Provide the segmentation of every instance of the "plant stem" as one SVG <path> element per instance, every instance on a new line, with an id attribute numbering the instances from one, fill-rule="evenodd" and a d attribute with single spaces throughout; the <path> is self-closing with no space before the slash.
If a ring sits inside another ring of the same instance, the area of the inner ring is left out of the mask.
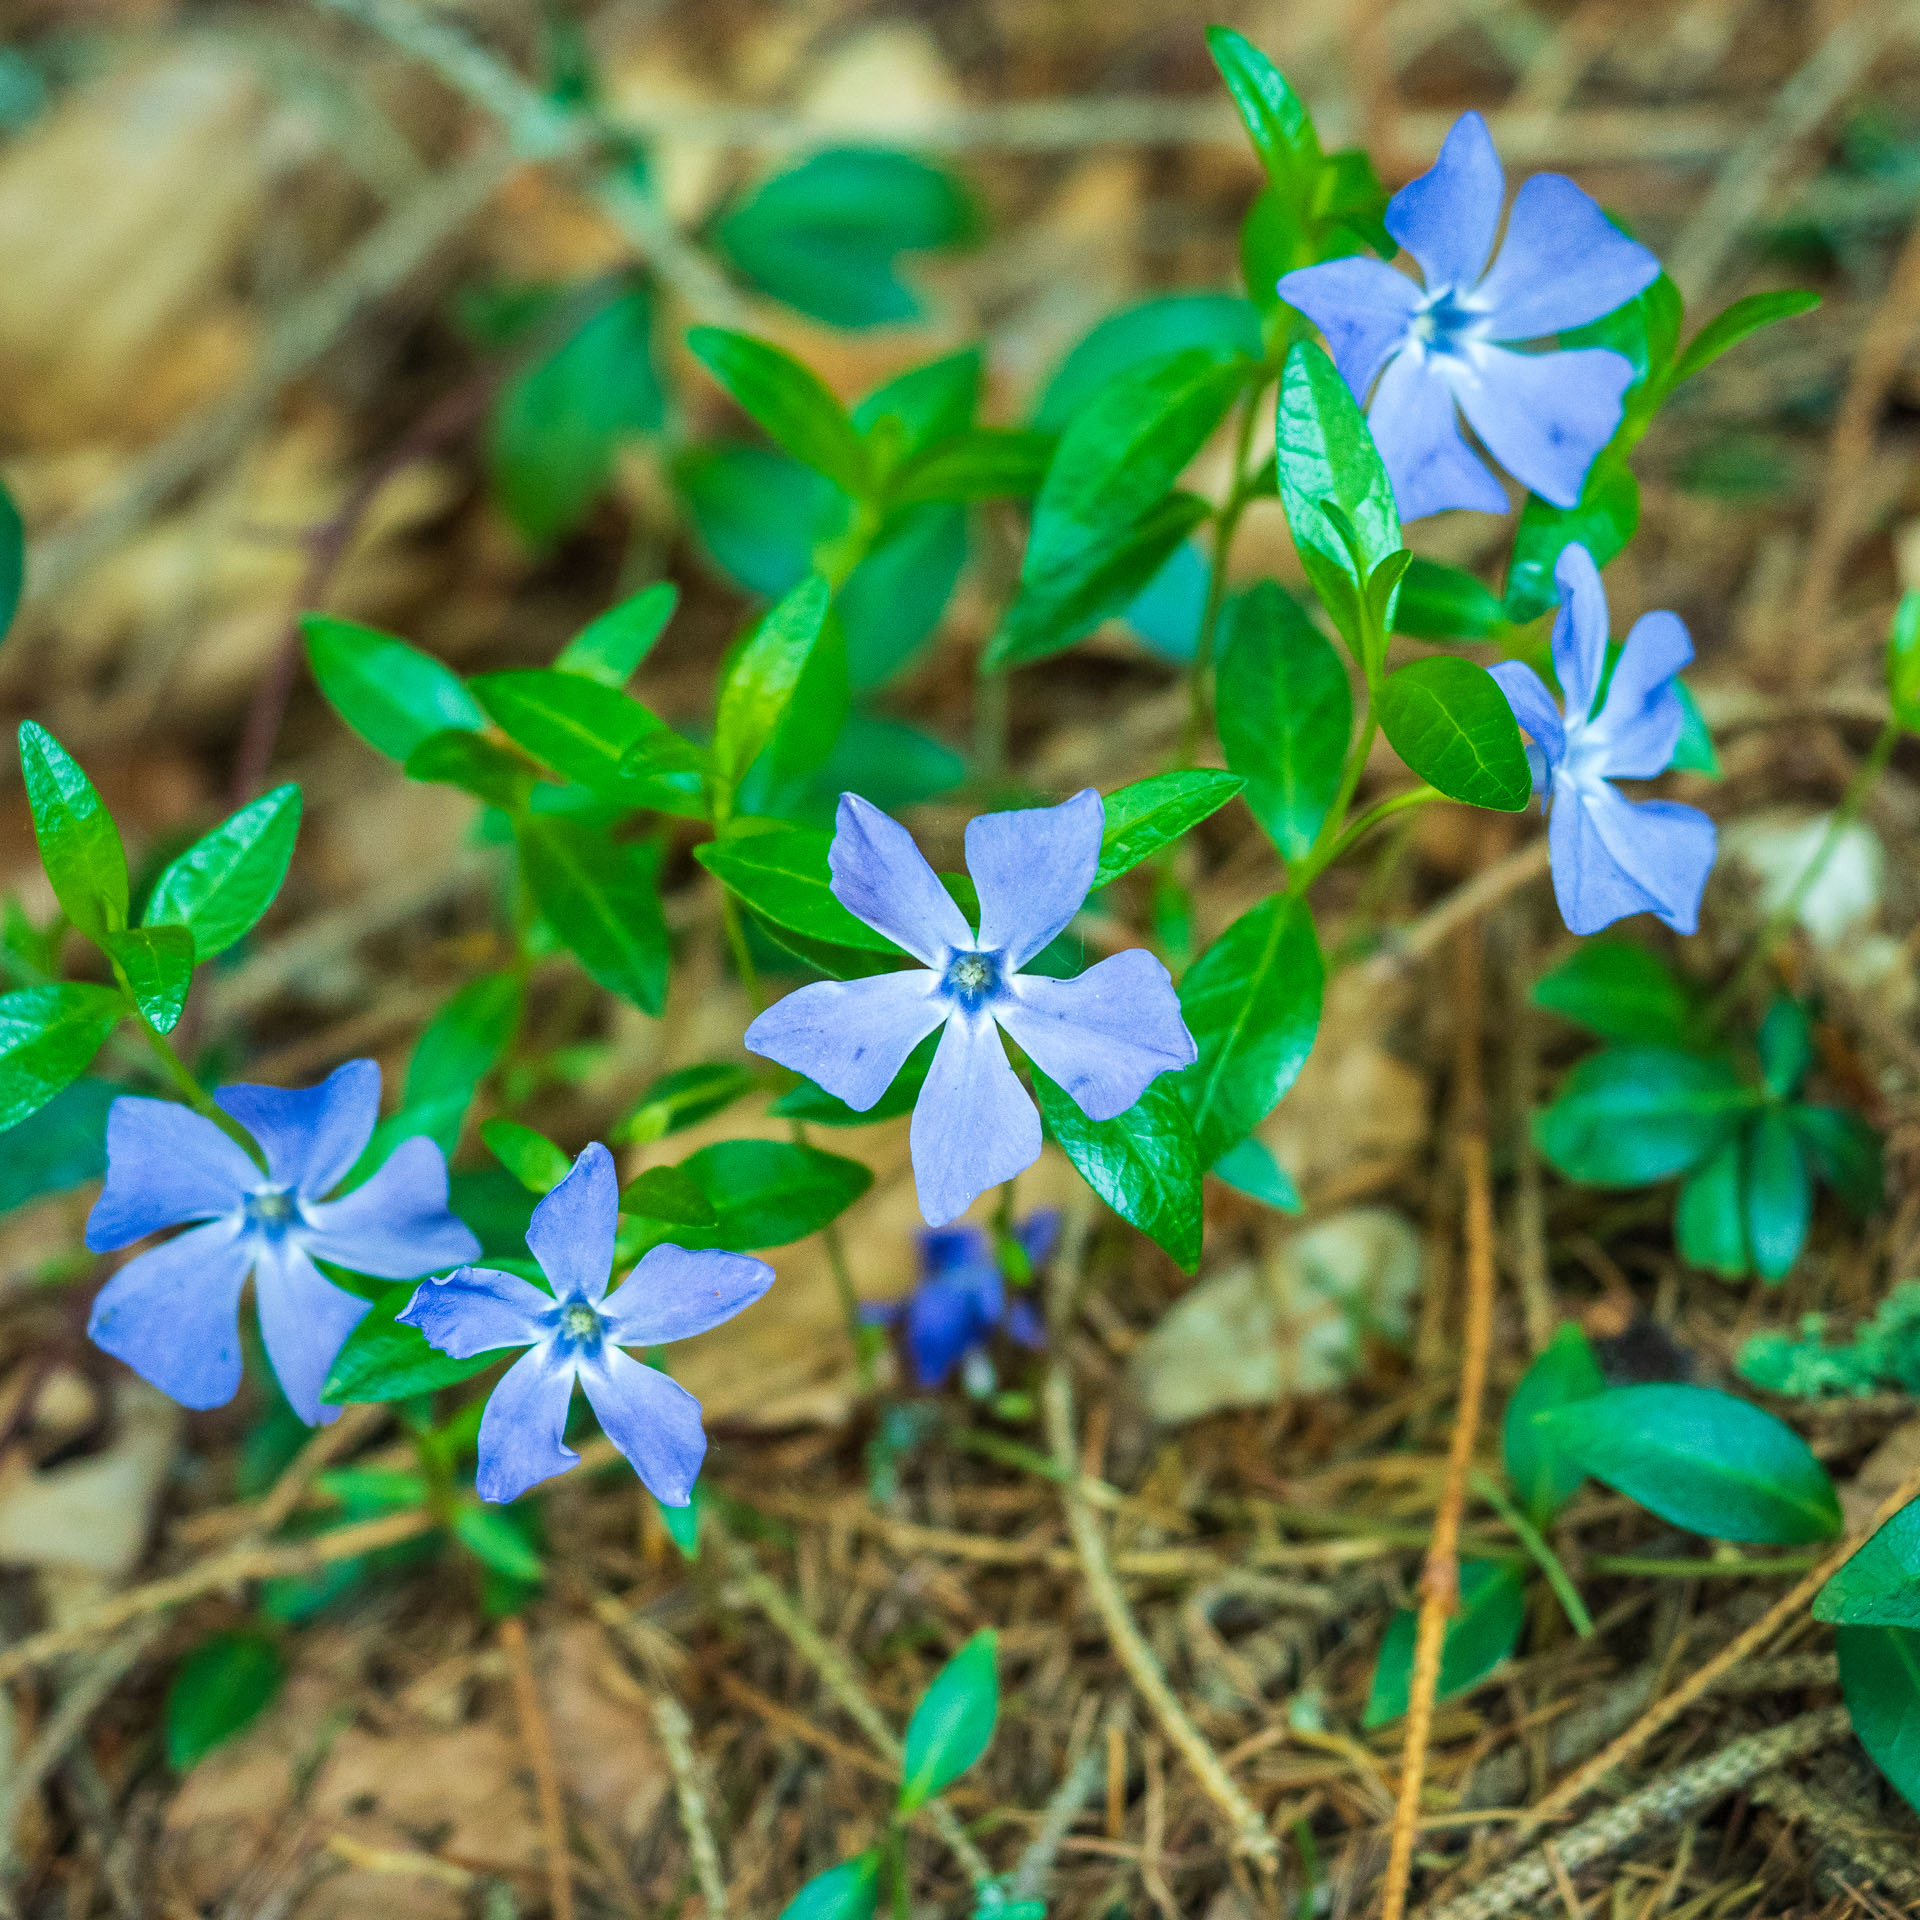
<path id="1" fill-rule="evenodd" d="M 1899 721 L 1890 716 L 1836 807 L 1813 854 L 1788 893 L 1763 924 L 1743 964 L 1710 1007 L 1710 1024 L 1719 1026 L 1756 983 L 1774 952 L 1789 934 L 1808 895 L 1820 877 L 1843 836 L 1860 811 L 1869 792 L 1885 772 L 1903 730 Z"/>
<path id="2" fill-rule="evenodd" d="M 1346 832 L 1346 817 L 1359 783 L 1377 731 L 1377 722 L 1370 703 L 1358 740 L 1349 756 L 1339 788 L 1308 854 L 1290 869 L 1287 889 L 1288 897 L 1298 899 L 1333 857 L 1334 850 Z"/>
<path id="3" fill-rule="evenodd" d="M 1547 1579 L 1568 1620 L 1580 1638 L 1591 1638 L 1596 1628 L 1563 1562 L 1531 1521 L 1514 1504 L 1491 1475 L 1476 1471 L 1470 1480 L 1474 1491 L 1498 1512 L 1519 1539 Z"/>
<path id="4" fill-rule="evenodd" d="M 721 910 L 724 933 L 739 976 L 757 1011 L 764 1011 L 766 1003 L 764 992 L 747 938 L 745 927 L 732 894 L 723 887 L 721 891 Z"/>
<path id="5" fill-rule="evenodd" d="M 1216 513 L 1207 591 L 1188 675 L 1189 707 L 1180 742 L 1178 766 L 1193 764 L 1209 719 L 1209 684 L 1218 625 L 1225 598 L 1228 560 L 1238 523 L 1252 494 L 1247 464 L 1262 386 L 1256 386 L 1243 395 L 1236 431 L 1231 484 L 1225 501 Z"/>
<path id="6" fill-rule="evenodd" d="M 1333 864 L 1376 827 L 1400 812 L 1446 798 L 1438 789 L 1424 785 L 1381 801 L 1364 811 L 1343 828 L 1330 843 L 1317 845 L 1296 868 L 1290 879 L 1289 892 L 1303 892 L 1321 872 Z"/>
<path id="7" fill-rule="evenodd" d="M 155 1028 L 133 1001 L 128 993 L 129 1008 L 166 1074 L 192 1110 L 213 1123 L 244 1149 L 262 1170 L 268 1170 L 265 1155 L 246 1128 L 218 1106 L 166 1037 Z"/>

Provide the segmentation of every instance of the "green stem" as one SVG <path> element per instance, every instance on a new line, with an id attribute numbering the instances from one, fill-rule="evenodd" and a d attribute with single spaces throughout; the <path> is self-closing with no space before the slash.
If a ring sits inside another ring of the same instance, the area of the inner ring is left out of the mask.
<path id="1" fill-rule="evenodd" d="M 1764 923 L 1744 963 L 1710 1008 L 1710 1021 L 1717 1028 L 1753 987 L 1776 950 L 1789 934 L 1809 893 L 1820 877 L 1845 832 L 1857 816 L 1869 792 L 1885 772 L 1903 730 L 1899 720 L 1890 716 L 1834 811 L 1818 846 L 1786 897 Z"/>
<path id="2" fill-rule="evenodd" d="M 1349 756 L 1339 788 L 1308 854 L 1290 869 L 1287 890 L 1288 898 L 1299 898 L 1332 858 L 1332 849 L 1345 832 L 1347 815 L 1378 729 L 1370 701 L 1358 741 Z"/>
<path id="3" fill-rule="evenodd" d="M 733 895 L 723 887 L 721 891 L 721 910 L 724 933 L 738 973 L 757 1011 L 764 1011 L 766 1003 L 764 992 L 747 938 L 746 931 Z"/>
<path id="4" fill-rule="evenodd" d="M 1333 864 L 1376 827 L 1399 812 L 1446 798 L 1437 789 L 1424 785 L 1380 802 L 1360 814 L 1324 847 L 1318 845 L 1296 869 L 1290 880 L 1289 892 L 1302 893 L 1321 872 Z"/>
<path id="5" fill-rule="evenodd" d="M 1188 676 L 1189 704 L 1180 744 L 1178 766 L 1192 766 L 1205 732 L 1209 716 L 1209 684 L 1218 626 L 1225 599 L 1228 560 L 1235 533 L 1252 493 L 1247 463 L 1262 387 L 1253 387 L 1243 396 L 1237 427 L 1230 488 L 1226 500 L 1216 513 L 1206 595 Z"/>
<path id="6" fill-rule="evenodd" d="M 1820 1564 L 1824 1556 L 1818 1552 L 1764 1557 L 1730 1556 L 1665 1558 L 1629 1555 L 1592 1555 L 1585 1561 L 1595 1574 L 1655 1578 L 1766 1577 L 1804 1574 Z"/>
<path id="7" fill-rule="evenodd" d="M 1473 1490 L 1499 1513 L 1546 1577 L 1567 1618 L 1579 1637 L 1590 1638 L 1595 1632 L 1594 1623 L 1563 1562 L 1531 1521 L 1517 1508 L 1494 1479 L 1482 1471 L 1472 1475 Z"/>
<path id="8" fill-rule="evenodd" d="M 891 1904 L 894 1920 L 911 1920 L 910 1891 L 907 1868 L 905 1832 L 897 1825 L 890 1830 L 886 1848 L 887 1868 L 891 1886 Z"/>
<path id="9" fill-rule="evenodd" d="M 267 1170 L 266 1157 L 247 1129 L 217 1104 L 165 1036 L 154 1027 L 122 984 L 130 1011 L 165 1073 L 192 1110 L 209 1120 L 240 1145 L 263 1171 Z"/>

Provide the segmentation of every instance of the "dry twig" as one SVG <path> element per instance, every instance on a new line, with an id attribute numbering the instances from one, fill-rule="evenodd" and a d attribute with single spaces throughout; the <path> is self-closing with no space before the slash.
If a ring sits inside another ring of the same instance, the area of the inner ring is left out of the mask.
<path id="1" fill-rule="evenodd" d="M 707 1920 L 727 1920 L 726 1884 L 700 1781 L 689 1718 L 677 1699 L 664 1690 L 656 1690 L 651 1710 L 673 1777 L 678 1809 L 705 1904 Z"/>
<path id="2" fill-rule="evenodd" d="M 516 1614 L 501 1621 L 500 1639 L 507 1654 L 522 1738 L 533 1773 L 547 1869 L 552 1920 L 574 1920 L 574 1903 L 570 1851 L 561 1789 L 546 1718 L 532 1666 L 524 1624 Z"/>

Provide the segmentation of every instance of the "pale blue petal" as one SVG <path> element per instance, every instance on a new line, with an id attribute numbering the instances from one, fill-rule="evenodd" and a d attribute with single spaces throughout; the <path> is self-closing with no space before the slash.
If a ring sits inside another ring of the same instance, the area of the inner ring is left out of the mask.
<path id="1" fill-rule="evenodd" d="M 752 1021 L 743 1039 L 746 1048 L 809 1078 L 860 1113 L 877 1104 L 915 1046 L 948 1016 L 952 1004 L 938 993 L 942 976 L 922 968 L 854 980 L 817 982 L 787 995 Z"/>
<path id="2" fill-rule="evenodd" d="M 1039 1114 L 1012 1070 L 996 1025 L 984 1015 L 950 1018 L 911 1119 L 910 1146 L 920 1207 L 929 1226 L 943 1226 L 963 1212 L 980 1193 L 1022 1171 L 1037 1159 L 1043 1142 Z"/>
<path id="3" fill-rule="evenodd" d="M 1509 472 L 1550 503 L 1566 509 L 1576 505 L 1589 467 L 1620 424 L 1624 392 L 1634 378 L 1631 364 L 1620 354 L 1596 347 L 1525 355 L 1498 346 L 1480 345 L 1466 358 L 1444 359 L 1456 399 L 1479 438 Z"/>
<path id="4" fill-rule="evenodd" d="M 481 1499 L 496 1503 L 514 1500 L 528 1489 L 577 1465 L 580 1456 L 563 1443 L 574 1377 L 573 1366 L 556 1360 L 549 1346 L 535 1346 L 509 1367 L 493 1390 L 483 1414 L 477 1438 L 478 1458 L 475 1489 Z"/>
<path id="5" fill-rule="evenodd" d="M 113 1251 L 162 1228 L 237 1211 L 250 1191 L 262 1184 L 263 1175 L 241 1148 L 214 1123 L 176 1102 L 129 1096 L 115 1100 L 109 1112 L 106 1134 L 108 1169 L 104 1187 L 88 1217 L 84 1243 L 93 1252 Z"/>
<path id="6" fill-rule="evenodd" d="M 1696 931 L 1700 901 L 1715 858 L 1718 837 L 1713 821 L 1701 810 L 1668 800 L 1630 801 L 1607 786 L 1603 798 L 1587 808 L 1596 835 L 1618 866 L 1629 874 L 1650 898 L 1657 917 L 1676 932 L 1689 935 Z"/>
<path id="7" fill-rule="evenodd" d="M 1551 803 L 1548 831 L 1551 872 L 1557 905 L 1570 932 L 1583 936 L 1593 934 L 1629 915 L 1656 910 L 1659 902 L 1614 857 L 1596 830 L 1591 811 L 1593 792 L 1564 781 L 1557 784 Z"/>
<path id="8" fill-rule="evenodd" d="M 1467 445 L 1459 431 L 1454 398 L 1441 360 L 1421 352 L 1409 352 L 1392 360 L 1380 380 L 1367 419 L 1392 485 L 1400 518 L 1406 523 L 1453 508 L 1505 514 L 1509 505 L 1506 494 L 1478 456 Z"/>
<path id="9" fill-rule="evenodd" d="M 418 1329 L 432 1347 L 460 1360 L 508 1347 L 530 1345 L 546 1340 L 552 1332 L 551 1318 L 557 1307 L 553 1297 L 520 1276 L 484 1267 L 462 1266 L 443 1279 L 424 1280 L 397 1319 Z"/>
<path id="10" fill-rule="evenodd" d="M 1320 332 L 1342 376 L 1362 405 L 1388 358 L 1407 341 L 1411 319 L 1423 296 L 1409 276 L 1381 261 L 1354 256 L 1296 269 L 1278 281 L 1279 297 L 1307 317 Z"/>
<path id="11" fill-rule="evenodd" d="M 979 947 L 985 952 L 1002 954 L 1003 970 L 1016 971 L 1060 933 L 1083 904 L 1097 870 L 1104 825 L 1104 805 L 1097 789 L 1087 788 L 1054 807 L 989 813 L 970 820 L 965 831 L 966 860 L 980 901 Z"/>
<path id="12" fill-rule="evenodd" d="M 1013 983 L 1011 995 L 993 1003 L 995 1016 L 1044 1074 L 1065 1089 L 1092 1121 L 1110 1120 L 1130 1108 L 1160 1073 L 1182 1069 L 1197 1059 L 1197 1047 L 1183 1020 L 1176 991 L 1165 966 L 1145 949 L 1130 949 L 1106 959 L 1070 980 L 1025 975 Z"/>
<path id="13" fill-rule="evenodd" d="M 1649 285 L 1661 271 L 1657 257 L 1613 226 L 1595 201 L 1566 176 L 1548 173 L 1528 178 L 1516 195 L 1497 258 L 1479 288 L 1479 302 L 1492 309 L 1493 338 L 1510 341 L 1531 339 L 1580 327 L 1614 311 Z"/>
<path id="14" fill-rule="evenodd" d="M 619 1182 L 612 1155 L 602 1143 L 592 1142 L 580 1153 L 568 1175 L 536 1205 L 526 1235 L 527 1243 L 560 1300 L 578 1295 L 596 1303 L 605 1292 L 611 1273 L 619 1206 Z"/>
<path id="15" fill-rule="evenodd" d="M 448 1176 L 444 1155 L 433 1140 L 418 1135 L 401 1142 L 380 1169 L 358 1187 L 334 1202 L 309 1202 L 304 1209 L 307 1226 L 295 1229 L 295 1237 L 315 1256 L 357 1272 L 387 1279 L 407 1279 L 476 1259 L 481 1251 L 477 1237 L 448 1207 Z"/>
<path id="16" fill-rule="evenodd" d="M 92 1341 L 184 1406 L 201 1410 L 225 1404 L 238 1391 L 243 1373 L 237 1311 L 254 1252 L 233 1221 L 223 1220 L 194 1228 L 139 1255 L 121 1267 L 94 1298 L 87 1330 Z"/>
<path id="17" fill-rule="evenodd" d="M 832 893 L 857 917 L 933 969 L 944 969 L 950 949 L 971 949 L 974 939 L 965 919 L 903 826 L 854 793 L 841 795 L 829 857 Z"/>
<path id="18" fill-rule="evenodd" d="M 649 1492 L 665 1506 L 687 1505 L 707 1446 L 697 1399 L 663 1373 L 634 1359 L 616 1346 L 606 1346 L 596 1361 L 580 1367 L 580 1380 L 604 1433 L 625 1457 Z"/>
<path id="19" fill-rule="evenodd" d="M 1405 186 L 1389 202 L 1383 219 L 1389 233 L 1419 261 L 1430 293 L 1449 287 L 1469 289 L 1479 281 L 1493 247 L 1504 196 L 1504 172 L 1484 121 L 1477 112 L 1467 112 L 1457 120 L 1447 136 L 1434 167 Z"/>
<path id="20" fill-rule="evenodd" d="M 319 1199 L 332 1190 L 355 1164 L 370 1138 L 378 1118 L 381 1073 L 373 1060 L 361 1059 L 345 1063 L 317 1086 L 295 1090 L 243 1083 L 222 1088 L 214 1094 L 215 1102 L 243 1125 L 265 1151 L 275 1183 L 295 1189 L 302 1199 Z"/>
<path id="21" fill-rule="evenodd" d="M 1593 732 L 1606 742 L 1608 775 L 1625 778 L 1654 778 L 1668 769 L 1684 723 L 1684 713 L 1673 679 L 1694 657 L 1686 626 L 1674 613 L 1663 611 L 1646 614 L 1631 628 L 1614 668 L 1602 709 L 1593 723 Z"/>
<path id="22" fill-rule="evenodd" d="M 310 1425 L 330 1423 L 340 1410 L 322 1405 L 319 1392 L 342 1345 L 370 1309 L 371 1303 L 338 1287 L 325 1278 L 303 1250 L 288 1240 L 261 1246 L 255 1264 L 255 1293 L 263 1342 L 281 1388 L 294 1411 Z"/>
<path id="23" fill-rule="evenodd" d="M 1561 717 L 1544 682 L 1532 668 L 1520 661 L 1504 661 L 1489 667 L 1489 672 L 1506 697 L 1519 725 L 1530 735 L 1541 751 L 1548 774 L 1564 752 L 1564 732 Z"/>
<path id="24" fill-rule="evenodd" d="M 688 1250 L 666 1242 L 649 1250 L 624 1282 L 606 1298 L 603 1307 L 608 1339 L 620 1345 L 649 1346 L 664 1344 L 698 1335 L 729 1319 L 762 1296 L 775 1279 L 774 1270 L 767 1262 L 738 1253 Z"/>
<path id="25" fill-rule="evenodd" d="M 1555 673 L 1561 685 L 1566 715 L 1583 720 L 1591 713 L 1604 669 L 1610 628 L 1609 611 L 1599 571 L 1586 547 L 1574 541 L 1563 548 L 1555 563 L 1555 580 L 1560 602 L 1552 631 L 1551 650 Z"/>

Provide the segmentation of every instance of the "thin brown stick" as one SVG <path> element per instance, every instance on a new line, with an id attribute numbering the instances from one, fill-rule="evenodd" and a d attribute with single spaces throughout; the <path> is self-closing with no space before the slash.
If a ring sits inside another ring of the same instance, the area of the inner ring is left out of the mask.
<path id="1" fill-rule="evenodd" d="M 700 1779 L 698 1765 L 692 1743 L 692 1726 L 684 1709 L 671 1693 L 661 1690 L 655 1692 L 652 1711 L 674 1781 L 677 1805 L 706 1908 L 705 1920 L 727 1920 L 726 1885 Z"/>
<path id="2" fill-rule="evenodd" d="M 1462 933 L 1456 942 L 1453 996 L 1456 1027 L 1455 1077 L 1459 1155 L 1464 1189 L 1466 1305 L 1463 1360 L 1445 1479 L 1423 1570 L 1402 1765 L 1381 1907 L 1382 1920 L 1402 1920 L 1408 1896 L 1445 1631 L 1459 1601 L 1458 1547 L 1470 1471 L 1481 1418 L 1491 1340 L 1494 1281 L 1493 1223 L 1485 1092 L 1481 1059 L 1483 990 L 1480 936 L 1477 927 Z"/>
<path id="3" fill-rule="evenodd" d="M 346 1406 L 332 1423 L 317 1429 L 283 1471 L 271 1489 L 245 1519 L 244 1533 L 251 1538 L 266 1539 L 290 1518 L 317 1476 L 333 1461 L 356 1446 L 390 1416 L 391 1407 L 377 1402 Z"/>
<path id="4" fill-rule="evenodd" d="M 500 1638 L 508 1659 L 521 1735 L 533 1773 L 547 1869 L 551 1920 L 574 1920 L 574 1902 L 570 1853 L 562 1795 L 546 1717 L 541 1704 L 523 1621 L 516 1614 L 501 1621 Z"/>

